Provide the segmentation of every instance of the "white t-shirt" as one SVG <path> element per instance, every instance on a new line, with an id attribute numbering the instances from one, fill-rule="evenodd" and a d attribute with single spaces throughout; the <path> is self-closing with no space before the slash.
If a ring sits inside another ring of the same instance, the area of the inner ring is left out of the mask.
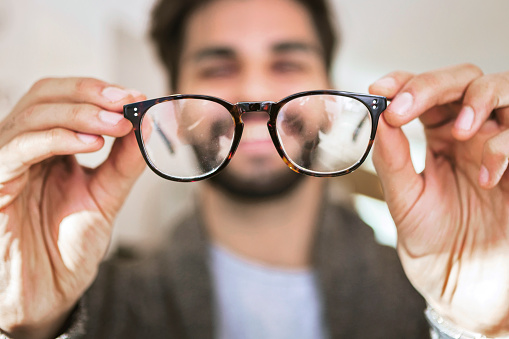
<path id="1" fill-rule="evenodd" d="M 326 338 L 322 314 L 322 304 L 313 270 L 292 270 L 271 267 L 245 259 L 214 243 L 210 248 L 211 267 L 215 300 L 216 328 L 216 337 L 220 339 L 258 339 L 262 338 L 287 339 L 301 338 L 318 339 Z"/>

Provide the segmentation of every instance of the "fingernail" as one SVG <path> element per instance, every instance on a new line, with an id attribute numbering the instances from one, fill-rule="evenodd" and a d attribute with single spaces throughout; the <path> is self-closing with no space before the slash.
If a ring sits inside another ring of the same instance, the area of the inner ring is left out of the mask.
<path id="1" fill-rule="evenodd" d="M 107 87 L 102 91 L 102 95 L 111 102 L 116 102 L 121 100 L 128 96 L 129 94 L 128 92 L 122 89 L 115 87 Z"/>
<path id="2" fill-rule="evenodd" d="M 483 164 L 480 169 L 479 177 L 479 181 L 482 186 L 488 185 L 489 181 L 489 173 L 487 169 Z"/>
<path id="3" fill-rule="evenodd" d="M 84 143 L 87 144 L 91 144 L 97 141 L 98 137 L 97 135 L 85 134 L 81 133 L 77 133 L 77 137 Z"/>
<path id="4" fill-rule="evenodd" d="M 112 125 L 116 125 L 124 118 L 122 114 L 118 113 L 111 112 L 105 111 L 104 110 L 99 112 L 99 116 L 100 120 L 107 124 Z"/>
<path id="5" fill-rule="evenodd" d="M 391 89 L 395 87 L 396 86 L 396 82 L 394 78 L 390 77 L 384 77 L 374 82 L 372 85 L 373 86 L 381 87 Z"/>
<path id="6" fill-rule="evenodd" d="M 409 110 L 413 103 L 413 96 L 409 93 L 407 91 L 396 96 L 394 100 L 393 99 L 390 105 L 389 104 L 388 110 L 397 115 L 402 116 Z"/>
<path id="7" fill-rule="evenodd" d="M 455 128 L 458 129 L 462 130 L 467 131 L 471 130 L 473 124 L 474 118 L 474 113 L 473 109 L 469 106 L 464 106 L 460 112 L 458 117 L 455 123 Z"/>

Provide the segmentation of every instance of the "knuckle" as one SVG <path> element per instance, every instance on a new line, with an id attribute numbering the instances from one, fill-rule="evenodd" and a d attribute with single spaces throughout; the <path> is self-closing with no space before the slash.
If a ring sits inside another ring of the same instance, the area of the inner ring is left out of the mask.
<path id="1" fill-rule="evenodd" d="M 81 121 L 81 118 L 84 113 L 84 107 L 81 105 L 72 105 L 67 117 L 68 120 L 72 123 L 76 123 Z"/>
<path id="2" fill-rule="evenodd" d="M 489 77 L 491 81 L 489 81 L 492 91 L 491 95 L 494 100 L 494 104 L 493 108 L 497 108 L 509 105 L 509 72 L 506 74 L 501 73 L 497 74 L 494 74 Z"/>
<path id="3" fill-rule="evenodd" d="M 485 75 L 476 79 L 471 82 L 470 88 L 474 88 L 473 89 L 486 91 L 491 89 L 493 92 L 493 90 L 496 86 L 497 80 L 497 76 L 496 74 L 492 74 L 490 75 Z"/>
<path id="4" fill-rule="evenodd" d="M 90 78 L 78 78 L 75 83 L 75 91 L 78 92 L 82 92 L 87 90 L 92 84 L 92 79 Z"/>
<path id="5" fill-rule="evenodd" d="M 473 74 L 473 75 L 477 77 L 481 77 L 484 73 L 480 67 L 472 63 L 465 63 L 459 66 L 466 70 Z"/>
<path id="6" fill-rule="evenodd" d="M 29 91 L 30 92 L 36 92 L 52 83 L 55 79 L 50 77 L 46 77 L 38 80 L 34 83 Z"/>
<path id="7" fill-rule="evenodd" d="M 20 135 L 15 138 L 6 145 L 5 150 L 6 153 L 12 155 L 16 152 L 24 152 L 28 153 L 32 148 L 33 150 L 33 144 L 30 139 L 30 138 L 25 135 Z M 22 163 L 11 164 L 11 166 L 18 167 L 22 167 L 26 164 L 24 162 L 20 162 Z"/>
<path id="8" fill-rule="evenodd" d="M 495 108 L 499 106 L 500 96 L 501 95 L 499 85 L 495 75 L 486 75 L 475 80 L 471 83 L 465 95 L 465 103 L 489 113 Z"/>
<path id="9" fill-rule="evenodd" d="M 9 146 L 8 149 L 14 149 L 23 150 L 25 145 L 25 139 L 19 136 L 15 138 L 7 145 Z"/>
<path id="10" fill-rule="evenodd" d="M 96 106 L 87 104 L 73 104 L 70 108 L 66 118 L 72 126 L 83 126 L 87 125 L 90 118 L 99 117 L 100 108 Z"/>
<path id="11" fill-rule="evenodd" d="M 430 87 L 439 86 L 439 85 L 441 81 L 440 77 L 435 73 L 430 72 L 426 72 L 416 76 L 415 81 L 415 86 L 424 87 Z"/>
<path id="12" fill-rule="evenodd" d="M 79 101 L 84 101 L 84 94 L 89 90 L 91 86 L 91 82 L 89 78 L 80 78 L 75 82 L 74 89 L 74 96 L 77 97 Z"/>
<path id="13" fill-rule="evenodd" d="M 416 75 L 415 74 L 407 71 L 400 70 L 395 72 L 394 73 L 393 71 L 392 76 L 398 79 L 404 80 L 405 79 L 411 78 Z"/>
<path id="14" fill-rule="evenodd" d="M 58 143 L 61 138 L 62 134 L 62 130 L 60 129 L 55 128 L 55 129 L 48 130 L 46 133 L 46 139 L 47 139 L 49 144 L 51 145 L 58 144 Z"/>
<path id="15" fill-rule="evenodd" d="M 102 87 L 104 87 L 104 83 L 101 81 L 97 79 L 93 78 L 77 78 L 74 85 L 74 93 L 76 97 L 80 99 L 80 101 L 84 101 L 84 97 L 85 98 L 87 93 L 92 93 L 99 92 Z"/>
<path id="16" fill-rule="evenodd" d="M 415 76 L 409 81 L 406 87 L 406 91 L 410 92 L 414 97 L 421 97 L 424 99 L 429 96 L 432 89 L 439 88 L 441 80 L 436 74 L 430 72 L 426 72 Z"/>

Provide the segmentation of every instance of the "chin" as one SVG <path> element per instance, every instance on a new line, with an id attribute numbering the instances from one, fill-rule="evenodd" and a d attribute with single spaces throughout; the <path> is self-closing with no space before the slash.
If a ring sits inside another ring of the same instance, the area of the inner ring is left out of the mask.
<path id="1" fill-rule="evenodd" d="M 248 173 L 242 172 L 242 168 L 238 169 L 227 168 L 208 180 L 213 186 L 235 199 L 247 201 L 279 199 L 293 192 L 303 180 L 304 176 L 296 173 L 288 168 L 268 169 L 263 166 L 255 166 L 260 170 L 255 173 Z"/>

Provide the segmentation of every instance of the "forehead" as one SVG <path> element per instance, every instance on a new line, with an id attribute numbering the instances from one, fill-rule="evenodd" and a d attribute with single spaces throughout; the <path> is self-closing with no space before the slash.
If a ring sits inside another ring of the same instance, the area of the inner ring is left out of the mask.
<path id="1" fill-rule="evenodd" d="M 309 14 L 304 6 L 293 0 L 216 0 L 205 5 L 196 10 L 190 17 L 187 25 L 186 36 L 184 40 L 184 51 L 190 53 L 207 46 L 226 46 L 234 49 L 239 52 L 258 53 L 268 49 L 275 44 L 287 41 L 295 41 L 318 45 L 318 37 Z"/>

